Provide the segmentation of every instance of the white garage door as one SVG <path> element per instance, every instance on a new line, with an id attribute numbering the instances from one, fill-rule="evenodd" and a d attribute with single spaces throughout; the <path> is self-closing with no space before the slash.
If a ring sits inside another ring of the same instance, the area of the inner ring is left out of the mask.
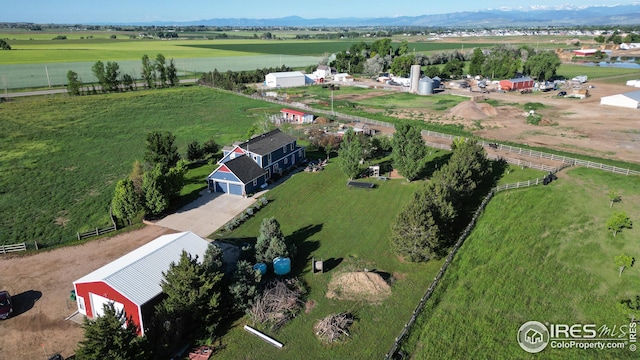
<path id="1" fill-rule="evenodd" d="M 124 305 L 122 304 L 96 294 L 90 293 L 89 292 L 91 304 L 94 316 L 94 318 L 104 315 L 104 305 L 112 302 L 117 313 L 124 310 Z"/>

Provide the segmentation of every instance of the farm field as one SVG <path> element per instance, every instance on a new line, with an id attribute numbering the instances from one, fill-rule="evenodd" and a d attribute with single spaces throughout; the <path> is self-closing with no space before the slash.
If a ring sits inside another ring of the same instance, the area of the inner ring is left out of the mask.
<path id="1" fill-rule="evenodd" d="M 628 324 L 630 320 L 616 309 L 616 303 L 625 298 L 635 298 L 640 287 L 638 266 L 627 267 L 620 278 L 613 258 L 621 253 L 638 257 L 640 229 L 625 229 L 615 237 L 605 226 L 607 218 L 615 211 L 626 211 L 635 223 L 640 209 L 640 182 L 637 177 L 616 175 L 591 169 L 575 168 L 559 174 L 560 179 L 549 185 L 499 193 L 489 203 L 474 230 L 461 248 L 419 319 L 403 349 L 414 358 L 427 359 L 458 358 L 476 358 L 613 359 L 636 358 L 635 354 L 627 348 L 620 350 L 605 350 L 553 349 L 549 346 L 539 354 L 528 354 L 521 349 L 516 340 L 518 328 L 526 321 L 572 324 L 576 323 L 615 326 Z M 608 190 L 618 190 L 623 200 L 609 208 Z"/>
<path id="2" fill-rule="evenodd" d="M 48 246 L 73 240 L 77 233 L 109 224 L 108 209 L 116 181 L 130 172 L 134 160 L 142 160 L 146 134 L 151 131 L 170 131 L 175 135 L 179 151 L 184 155 L 188 143 L 194 140 L 204 142 L 211 137 L 221 144 L 228 144 L 243 137 L 248 127 L 266 114 L 278 112 L 279 106 L 228 94 L 207 88 L 188 87 L 172 89 L 81 97 L 58 96 L 25 98 L 0 103 L 0 126 L 3 130 L 0 136 L 0 188 L 3 195 L 0 199 L 0 244 L 9 244 L 26 241 L 30 247 L 36 239 L 41 246 Z"/>
<path id="3" fill-rule="evenodd" d="M 372 359 L 384 357 L 439 268 L 442 261 L 419 264 L 400 262 L 391 251 L 390 242 L 391 224 L 399 210 L 422 182 L 409 183 L 401 179 L 377 182 L 378 187 L 371 190 L 348 188 L 346 184 L 347 179 L 333 160 L 321 173 L 298 173 L 265 195 L 272 201 L 231 234 L 224 234 L 223 239 L 251 243 L 255 241 L 262 219 L 274 216 L 281 224 L 283 233 L 297 244 L 299 254 L 293 259 L 293 274 L 302 276 L 310 290 L 305 300 L 316 302 L 308 314 L 304 311 L 278 332 L 264 331 L 285 345 L 283 349 L 277 349 L 243 330 L 243 325 L 255 326 L 250 320 L 244 318 L 236 322 L 221 340 L 225 348 L 215 356 L 222 359 L 252 358 L 258 353 L 262 359 L 299 359 L 302 353 L 313 359 Z M 338 274 L 350 271 L 363 271 L 365 268 L 383 275 L 391 285 L 391 296 L 377 305 L 367 303 L 367 299 L 352 301 L 330 299 L 326 297 L 329 281 Z M 357 319 L 351 329 L 351 336 L 342 344 L 323 346 L 315 337 L 313 329 L 315 322 L 331 314 L 345 311 L 352 312 Z M 330 270 L 322 274 L 313 274 L 311 270 L 311 257 L 324 259 Z"/>

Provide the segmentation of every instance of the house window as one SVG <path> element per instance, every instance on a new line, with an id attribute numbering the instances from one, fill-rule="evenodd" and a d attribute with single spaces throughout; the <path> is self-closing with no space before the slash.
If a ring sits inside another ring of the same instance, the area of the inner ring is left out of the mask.
<path id="1" fill-rule="evenodd" d="M 257 179 L 254 179 L 253 182 L 253 186 L 257 186 Z"/>
<path id="2" fill-rule="evenodd" d="M 284 163 L 285 165 L 288 164 L 288 158 L 284 158 Z"/>
<path id="3" fill-rule="evenodd" d="M 85 305 L 84 298 L 79 296 L 77 296 L 78 308 L 82 311 L 86 311 L 85 309 Z"/>
<path id="4" fill-rule="evenodd" d="M 286 153 L 287 151 L 287 149 L 286 144 L 283 148 L 283 152 Z"/>
<path id="5" fill-rule="evenodd" d="M 290 146 L 290 150 L 293 151 L 294 149 L 294 143 L 291 143 Z"/>

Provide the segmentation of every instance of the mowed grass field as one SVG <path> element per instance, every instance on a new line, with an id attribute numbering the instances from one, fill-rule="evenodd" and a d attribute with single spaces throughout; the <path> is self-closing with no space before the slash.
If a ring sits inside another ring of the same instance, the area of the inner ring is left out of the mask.
<path id="1" fill-rule="evenodd" d="M 463 245 L 419 319 L 404 349 L 415 359 L 471 358 L 476 359 L 614 359 L 638 358 L 631 350 L 604 350 L 552 349 L 550 345 L 539 354 L 528 354 L 521 349 L 516 341 L 517 331 L 524 322 L 533 320 L 558 324 L 572 324 L 576 323 L 615 326 L 628 325 L 629 319 L 616 309 L 616 302 L 640 295 L 640 270 L 637 265 L 626 269 L 619 278 L 614 256 L 625 254 L 638 258 L 640 246 L 640 228 L 625 229 L 615 237 L 605 226 L 607 218 L 615 211 L 626 211 L 634 222 L 638 221 L 640 210 L 640 182 L 638 177 L 617 175 L 592 169 L 577 168 L 570 170 L 550 185 L 500 193 L 491 200 L 473 232 Z M 609 209 L 608 190 L 618 190 L 623 200 Z"/>
<path id="2" fill-rule="evenodd" d="M 370 190 L 350 188 L 346 186 L 347 179 L 333 158 L 324 171 L 317 173 L 299 172 L 264 195 L 272 201 L 235 231 L 223 237 L 228 240 L 254 242 L 259 232 L 260 223 L 264 218 L 275 217 L 280 223 L 285 236 L 298 244 L 298 254 L 293 260 L 293 275 L 301 275 L 310 290 L 305 300 L 315 302 L 315 306 L 308 314 L 303 311 L 281 330 L 276 332 L 265 330 L 268 335 L 283 343 L 285 348 L 278 349 L 242 329 L 244 324 L 255 326 L 248 318 L 239 319 L 221 340 L 225 347 L 216 357 L 222 359 L 241 359 L 258 357 L 262 359 L 381 359 L 388 351 L 441 265 L 442 260 L 421 264 L 401 263 L 391 251 L 390 241 L 391 225 L 400 209 L 423 181 L 408 183 L 404 180 L 375 181 L 378 187 Z M 326 295 L 328 283 L 334 275 L 348 271 L 362 271 L 366 269 L 391 275 L 391 296 L 378 305 L 370 304 L 366 301 L 345 301 L 328 299 Z M 313 327 L 317 321 L 331 314 L 350 311 L 357 318 L 351 329 L 351 334 L 344 344 L 323 345 L 315 337 Z M 320 258 L 333 268 L 322 274 L 313 274 L 311 270 L 311 257 Z"/>
<path id="3" fill-rule="evenodd" d="M 207 88 L 190 87 L 183 88 L 81 97 L 62 96 L 23 98 L 0 103 L 0 245 L 26 241 L 31 245 L 35 239 L 44 246 L 73 241 L 76 232 L 109 225 L 108 210 L 116 181 L 128 174 L 134 160 L 143 160 L 145 137 L 150 131 L 169 131 L 175 134 L 180 153 L 185 155 L 188 142 L 195 140 L 203 142 L 212 137 L 222 145 L 241 139 L 254 121 L 280 108 L 276 105 L 232 95 Z"/>

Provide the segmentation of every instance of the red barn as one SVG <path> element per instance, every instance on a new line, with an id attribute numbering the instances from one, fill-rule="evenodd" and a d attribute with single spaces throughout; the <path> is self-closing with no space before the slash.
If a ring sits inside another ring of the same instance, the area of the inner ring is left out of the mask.
<path id="1" fill-rule="evenodd" d="M 280 111 L 283 117 L 287 122 L 303 124 L 301 123 L 312 123 L 314 118 L 313 114 L 308 114 L 301 111 L 289 109 L 284 108 Z"/>
<path id="2" fill-rule="evenodd" d="M 519 78 L 504 80 L 500 80 L 500 89 L 507 91 L 514 91 L 529 90 L 534 87 L 534 80 L 528 77 Z"/>
<path id="3" fill-rule="evenodd" d="M 210 243 L 189 231 L 162 236 L 154 240 L 73 282 L 79 312 L 91 319 L 103 315 L 103 304 L 112 303 L 117 310 L 124 310 L 127 317 L 131 317 L 133 321 L 138 327 L 140 335 L 144 335 L 145 327 L 145 322 L 153 313 L 154 307 L 162 298 L 161 282 L 164 278 L 162 273 L 167 271 L 172 262 L 178 263 L 183 250 L 193 257 L 197 256 L 201 262 Z"/>

